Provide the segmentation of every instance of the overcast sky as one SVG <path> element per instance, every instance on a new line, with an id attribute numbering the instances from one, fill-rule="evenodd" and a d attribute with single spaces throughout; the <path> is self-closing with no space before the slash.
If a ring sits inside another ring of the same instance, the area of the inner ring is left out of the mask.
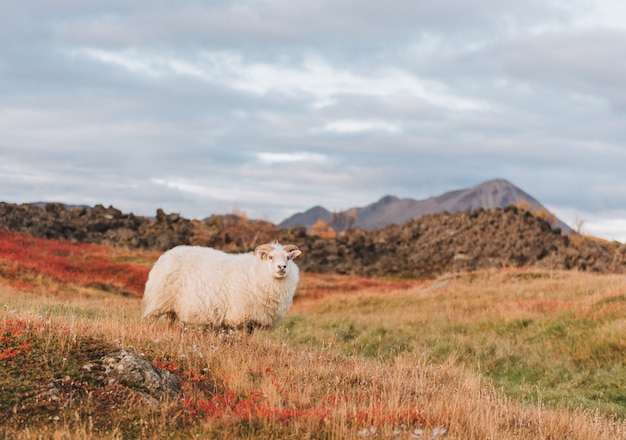
<path id="1" fill-rule="evenodd" d="M 278 223 L 295 213 L 320 204 L 332 211 L 368 205 L 387 195 L 422 199 L 503 177 L 533 196 L 571 226 L 582 220 L 584 232 L 626 242 L 626 1 L 530 0 L 385 0 L 321 0 L 310 2 L 289 0 L 207 1 L 165 0 L 24 0 L 0 2 L 0 201 L 18 203 L 44 201 L 109 206 L 142 215 L 154 215 L 158 207 L 193 219 L 236 211 Z"/>

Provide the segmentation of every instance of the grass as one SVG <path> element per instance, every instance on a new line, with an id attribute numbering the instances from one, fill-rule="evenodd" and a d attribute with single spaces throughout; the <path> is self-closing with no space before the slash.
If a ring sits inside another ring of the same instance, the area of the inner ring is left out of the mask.
<path id="1" fill-rule="evenodd" d="M 432 362 L 440 363 L 454 358 L 455 363 L 486 377 L 507 396 L 532 405 L 542 404 L 550 406 L 601 412 L 622 418 L 626 417 L 626 377 L 624 352 L 626 348 L 626 280 L 622 276 L 594 275 L 571 272 L 539 272 L 525 270 L 474 273 L 452 277 L 438 289 L 419 288 L 382 295 L 374 291 L 356 296 L 344 294 L 321 300 L 306 309 L 293 312 L 284 321 L 283 332 L 290 343 L 322 347 L 331 345 L 335 349 L 352 356 L 363 356 L 383 361 L 404 353 L 425 353 Z"/>
<path id="2" fill-rule="evenodd" d="M 278 331 L 223 335 L 157 325 L 152 329 L 140 320 L 140 294 L 120 295 L 111 285 L 133 292 L 128 286 L 137 285 L 156 255 L 122 251 L 104 247 L 71 247 L 64 253 L 75 269 L 90 274 L 95 280 L 80 276 L 63 278 L 31 261 L 29 270 L 17 271 L 18 262 L 5 253 L 0 259 L 0 377 L 0 438 L 112 438 L 342 438 L 413 438 L 488 439 L 626 439 L 626 404 L 624 364 L 626 280 L 619 276 L 526 270 L 508 270 L 449 275 L 433 281 L 366 280 L 359 277 L 304 274 L 295 302 Z M 90 368 L 121 349 L 131 350 L 184 379 L 181 398 L 154 406 L 146 403 L 141 391 L 109 381 L 102 368 Z M 129 265 L 119 279 L 89 270 L 89 263 Z M 38 246 L 56 248 L 67 243 L 40 242 Z M 1 240 L 25 241 L 21 236 L 3 236 Z M 38 284 L 24 285 L 23 280 L 38 280 Z"/>

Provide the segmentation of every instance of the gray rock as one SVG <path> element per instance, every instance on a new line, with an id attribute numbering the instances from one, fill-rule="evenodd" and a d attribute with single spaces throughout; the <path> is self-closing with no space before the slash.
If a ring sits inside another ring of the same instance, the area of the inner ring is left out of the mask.
<path id="1" fill-rule="evenodd" d="M 181 378 L 168 371 L 154 367 L 150 362 L 135 353 L 126 350 L 122 350 L 114 357 L 105 357 L 104 362 L 106 372 L 110 379 L 118 382 L 123 385 L 146 393 L 153 398 L 160 400 L 173 400 L 179 397 L 181 390 Z M 150 403 L 154 402 L 149 398 Z"/>

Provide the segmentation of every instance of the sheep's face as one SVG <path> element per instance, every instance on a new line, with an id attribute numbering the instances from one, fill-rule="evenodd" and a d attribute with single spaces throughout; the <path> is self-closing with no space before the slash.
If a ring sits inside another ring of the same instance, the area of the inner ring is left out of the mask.
<path id="1" fill-rule="evenodd" d="M 266 262 L 266 266 L 271 276 L 278 279 L 284 278 L 288 276 L 290 268 L 290 261 L 298 257 L 302 252 L 296 247 L 292 245 L 275 247 L 271 245 L 261 245 L 254 250 L 254 255 Z"/>

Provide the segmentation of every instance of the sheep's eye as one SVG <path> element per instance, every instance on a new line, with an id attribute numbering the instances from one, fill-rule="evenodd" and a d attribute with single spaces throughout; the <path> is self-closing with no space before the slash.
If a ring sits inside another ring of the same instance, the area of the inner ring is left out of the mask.
<path id="1" fill-rule="evenodd" d="M 270 255 L 268 257 L 270 260 L 274 258 L 272 257 L 274 256 Z"/>

